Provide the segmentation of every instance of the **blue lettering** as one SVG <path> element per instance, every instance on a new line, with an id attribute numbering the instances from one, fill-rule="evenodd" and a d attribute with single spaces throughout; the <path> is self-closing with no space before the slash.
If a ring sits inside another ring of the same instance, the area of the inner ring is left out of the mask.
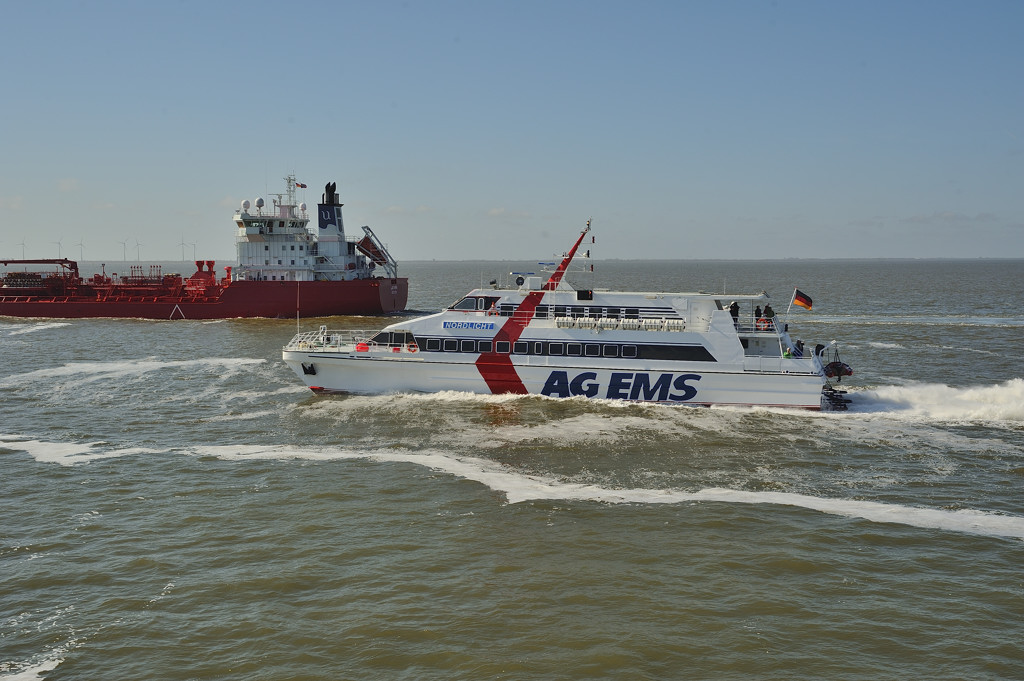
<path id="1" fill-rule="evenodd" d="M 584 381 L 594 381 L 598 376 L 593 372 L 584 372 L 573 379 L 570 385 L 571 395 L 593 397 L 597 394 L 599 388 L 599 384 L 595 383 L 584 384 Z M 563 372 L 552 372 L 555 373 L 565 373 Z"/>
<path id="2" fill-rule="evenodd" d="M 650 383 L 650 376 L 646 373 L 637 373 L 634 377 L 629 399 L 634 400 L 645 400 L 649 401 L 655 399 L 659 401 L 666 401 L 672 381 L 672 374 L 661 374 L 652 387 Z"/>
<path id="3" fill-rule="evenodd" d="M 633 377 L 633 373 L 624 373 L 612 372 L 607 393 L 607 399 L 629 399 L 629 390 L 631 381 Z"/>
<path id="4" fill-rule="evenodd" d="M 674 389 L 682 391 L 681 395 L 673 393 L 668 396 L 672 401 L 686 401 L 692 399 L 697 393 L 697 388 L 687 384 L 687 380 L 700 381 L 702 376 L 695 374 L 683 374 L 675 378 L 672 384 Z"/>
<path id="5" fill-rule="evenodd" d="M 540 393 L 546 396 L 553 396 L 566 398 L 570 396 L 570 386 L 566 371 L 552 371 Z"/>

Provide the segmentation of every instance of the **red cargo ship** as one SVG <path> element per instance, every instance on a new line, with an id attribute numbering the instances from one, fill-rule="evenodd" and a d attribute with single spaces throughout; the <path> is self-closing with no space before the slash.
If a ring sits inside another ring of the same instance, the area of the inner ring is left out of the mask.
<path id="1" fill-rule="evenodd" d="M 76 262 L 68 259 L 27 260 L 0 260 L 7 269 L 0 282 L 0 316 L 69 318 L 102 317 L 168 319 L 212 319 L 246 317 L 286 318 L 390 313 L 405 310 L 409 280 L 397 276 L 397 264 L 370 228 L 364 225 L 362 238 L 346 238 L 336 185 L 328 182 L 318 212 L 318 228 L 315 233 L 306 228 L 309 220 L 305 203 L 295 204 L 295 189 L 301 185 L 288 175 L 286 193 L 274 195 L 273 208 L 264 214 L 264 200 L 257 197 L 254 206 L 246 199 L 234 216 L 238 262 L 218 278 L 214 261 L 196 261 L 197 271 L 187 278 L 177 274 L 162 275 L 159 265 L 132 266 L 129 276 L 101 273 L 83 279 Z M 33 272 L 10 268 L 31 265 L 49 265 L 51 271 Z"/>

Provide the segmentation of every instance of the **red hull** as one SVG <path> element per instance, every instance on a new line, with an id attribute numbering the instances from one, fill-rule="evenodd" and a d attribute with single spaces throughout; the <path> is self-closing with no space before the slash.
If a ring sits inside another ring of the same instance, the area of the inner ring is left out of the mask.
<path id="1" fill-rule="evenodd" d="M 3 295 L 10 292 L 0 290 L 0 316 L 66 318 L 95 318 L 104 317 L 160 319 L 215 319 L 249 317 L 282 318 L 309 317 L 390 313 L 403 310 L 407 304 L 408 282 L 407 278 L 341 281 L 235 281 L 220 289 L 219 294 L 197 297 L 157 290 L 144 293 L 125 291 L 124 295 L 113 294 L 103 301 L 92 291 L 62 295 Z"/>

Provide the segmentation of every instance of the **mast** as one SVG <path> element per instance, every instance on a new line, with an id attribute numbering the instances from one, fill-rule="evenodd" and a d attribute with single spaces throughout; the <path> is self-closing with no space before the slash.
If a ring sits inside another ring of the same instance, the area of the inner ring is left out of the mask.
<path id="1" fill-rule="evenodd" d="M 561 281 L 565 273 L 584 237 L 591 230 L 591 219 L 588 219 L 585 229 L 581 233 L 577 240 L 568 253 L 566 254 L 561 263 L 551 275 L 548 280 L 543 286 L 543 290 L 555 290 Z"/>

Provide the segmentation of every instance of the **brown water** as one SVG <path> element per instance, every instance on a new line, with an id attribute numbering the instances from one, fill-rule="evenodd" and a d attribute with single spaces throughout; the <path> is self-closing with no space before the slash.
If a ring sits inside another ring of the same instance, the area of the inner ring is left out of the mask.
<path id="1" fill-rule="evenodd" d="M 844 360 L 854 367 L 851 412 L 830 414 L 775 410 L 699 409 L 589 401 L 457 394 L 316 398 L 280 362 L 280 348 L 295 331 L 295 321 L 152 322 L 127 320 L 0 320 L 0 679 L 333 679 L 1024 678 L 1024 590 L 1024 375 L 1019 364 L 1024 318 L 1024 262 L 914 262 L 603 263 L 588 287 L 770 291 L 781 313 L 795 285 L 814 298 L 814 310 L 790 315 L 791 332 L 807 341 L 839 340 Z M 502 272 L 531 266 L 511 263 L 410 263 L 411 308 L 431 312 Z M 387 320 L 337 317 L 330 325 L 374 328 Z"/>

